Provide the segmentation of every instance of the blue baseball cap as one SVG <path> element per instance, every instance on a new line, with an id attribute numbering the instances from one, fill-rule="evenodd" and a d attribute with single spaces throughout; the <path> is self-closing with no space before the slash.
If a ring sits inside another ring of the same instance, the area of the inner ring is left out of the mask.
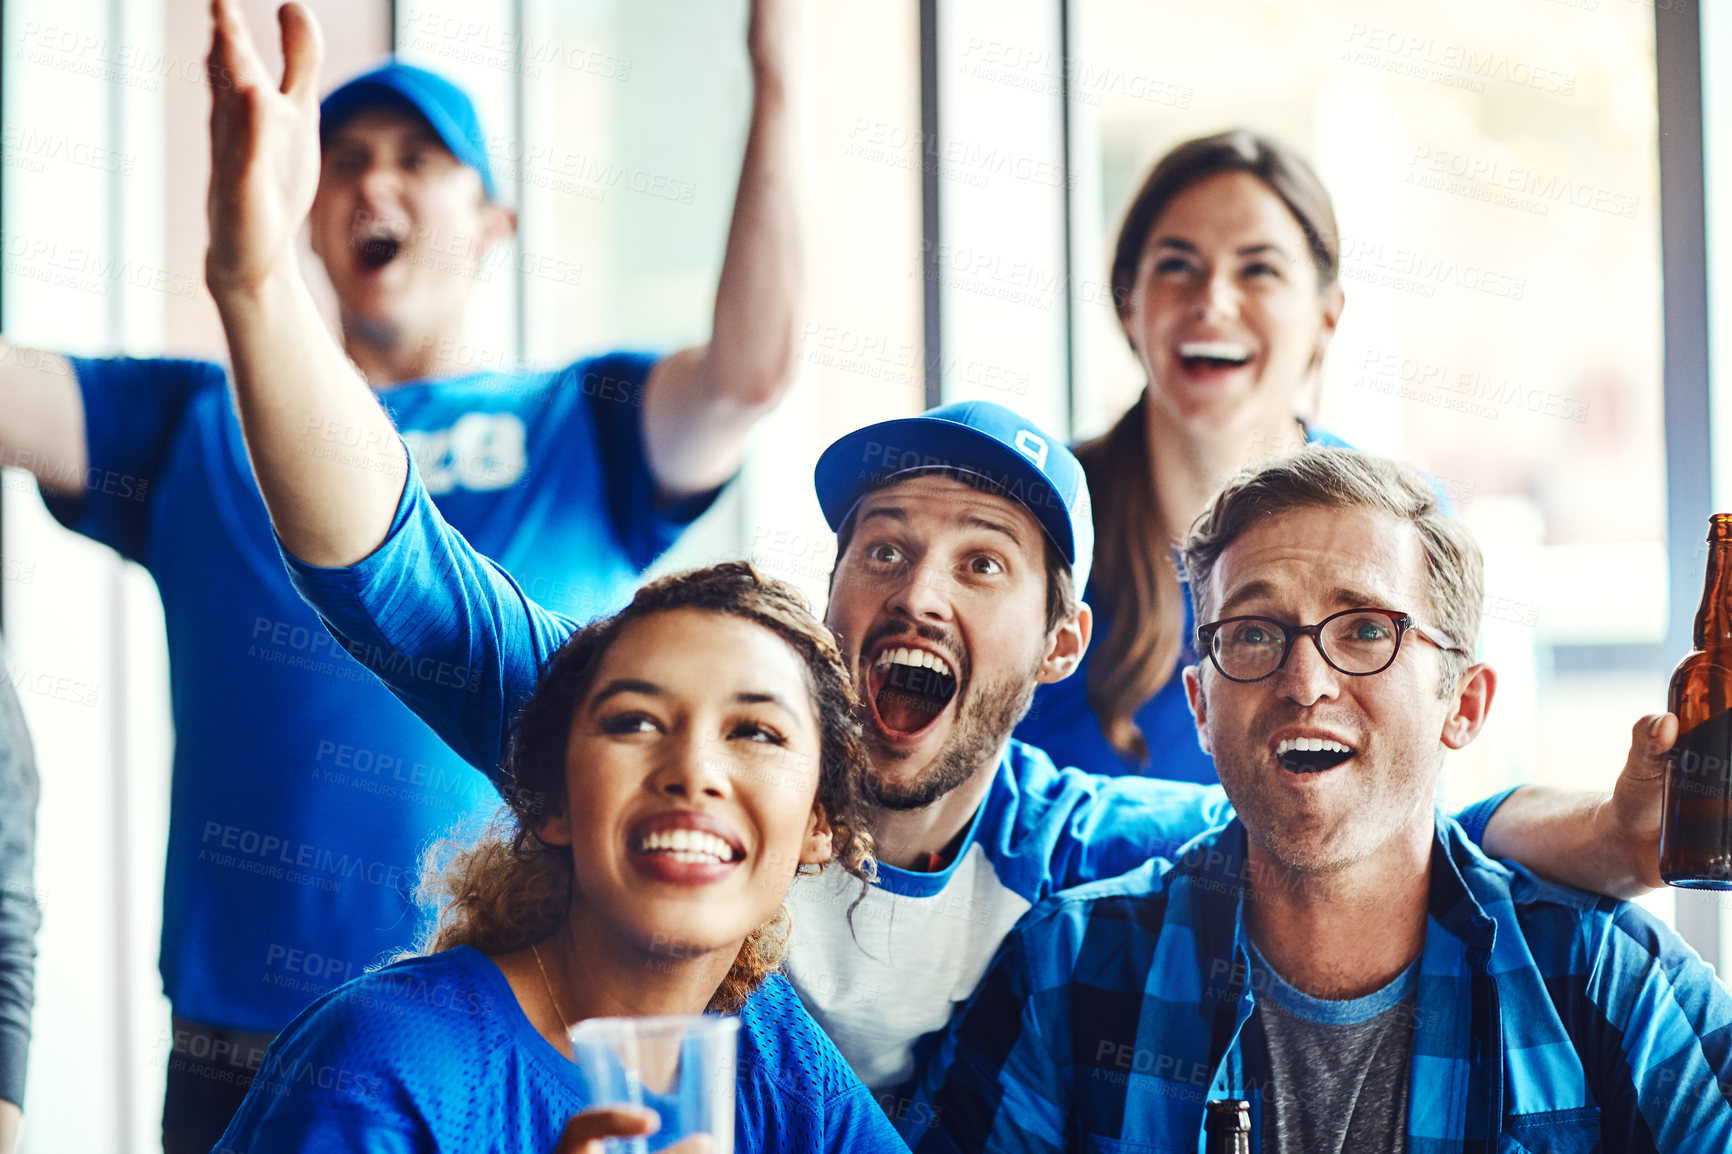
<path id="1" fill-rule="evenodd" d="M 915 417 L 877 423 L 851 432 L 830 445 L 820 457 L 815 470 L 815 485 L 821 508 L 831 529 L 838 532 L 865 495 L 907 474 L 928 470 L 948 470 L 979 479 L 1026 507 L 1071 567 L 1078 598 L 1084 594 L 1092 561 L 1094 534 L 1090 498 L 1082 466 L 1066 446 L 1014 411 L 991 402 L 969 401 L 937 407 Z"/>
<path id="2" fill-rule="evenodd" d="M 380 67 L 353 78 L 330 93 L 321 101 L 321 146 L 327 144 L 331 133 L 356 114 L 375 108 L 407 109 L 421 116 L 458 161 L 478 171 L 489 200 L 497 197 L 480 121 L 471 99 L 460 87 L 434 72 L 393 60 Z"/>

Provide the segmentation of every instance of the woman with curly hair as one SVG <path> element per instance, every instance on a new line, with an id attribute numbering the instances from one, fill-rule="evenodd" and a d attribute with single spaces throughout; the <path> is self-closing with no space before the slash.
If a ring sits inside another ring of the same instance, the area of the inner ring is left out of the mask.
<path id="1" fill-rule="evenodd" d="M 625 610 L 582 628 L 557 651 L 516 724 L 503 776 L 507 807 L 476 845 L 435 847 L 428 860 L 449 859 L 422 887 L 439 911 L 423 956 L 402 959 L 328 993 L 278 1036 L 219 1149 L 250 1152 L 311 1149 L 549 1151 L 577 1148 L 577 1140 L 644 1132 L 649 1119 L 617 1111 L 593 1111 L 568 1049 L 567 1030 L 586 1017 L 731 1012 L 741 1017 L 736 1148 L 742 1151 L 904 1150 L 884 1115 L 776 972 L 792 926 L 783 900 L 797 874 L 837 865 L 866 882 L 874 872 L 859 788 L 862 756 L 853 690 L 833 639 L 790 586 L 762 577 L 747 563 L 731 563 L 661 579 L 643 588 Z"/>

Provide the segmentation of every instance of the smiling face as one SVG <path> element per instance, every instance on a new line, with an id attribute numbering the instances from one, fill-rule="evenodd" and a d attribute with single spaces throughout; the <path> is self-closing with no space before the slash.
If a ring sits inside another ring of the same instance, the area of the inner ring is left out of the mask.
<path id="1" fill-rule="evenodd" d="M 511 213 L 486 199 L 478 172 L 460 163 L 422 118 L 407 111 L 377 108 L 354 114 L 332 133 L 324 148 L 318 191 L 309 217 L 313 250 L 324 264 L 340 302 L 346 326 L 358 325 L 388 335 L 459 325 L 485 251 L 512 235 Z"/>
<path id="2" fill-rule="evenodd" d="M 871 795 L 886 808 L 905 810 L 927 806 L 992 764 L 1027 708 L 1037 682 L 1061 679 L 1073 669 L 1087 640 L 1086 611 L 1047 633 L 1046 541 L 1035 519 L 1021 504 L 942 475 L 924 475 L 867 494 L 853 514 L 853 533 L 836 565 L 827 617 L 862 696 Z"/>
<path id="3" fill-rule="evenodd" d="M 1186 671 L 1186 684 L 1200 733 L 1253 844 L 1289 870 L 1324 873 L 1357 865 L 1404 838 L 1429 840 L 1434 787 L 1445 750 L 1470 742 L 1484 718 L 1495 682 L 1486 666 L 1473 666 L 1442 694 L 1443 653 L 1410 630 L 1391 667 L 1371 676 L 1348 676 L 1326 664 L 1309 638 L 1298 639 L 1282 669 L 1260 682 L 1238 683 L 1224 679 L 1207 659 Z M 1411 524 L 1385 511 L 1310 507 L 1263 517 L 1223 549 L 1198 607 L 1208 620 L 1256 614 L 1290 625 L 1311 624 L 1343 609 L 1361 607 L 1403 610 L 1422 623 L 1432 621 L 1423 544 Z"/>
<path id="4" fill-rule="evenodd" d="M 819 778 L 820 736 L 805 666 L 792 648 L 772 631 L 737 616 L 680 608 L 656 613 L 629 624 L 609 646 L 572 720 L 565 762 L 565 806 L 539 830 L 543 842 L 570 846 L 574 865 L 573 919 L 599 920 L 610 933 L 651 951 L 735 951 L 748 933 L 775 914 L 801 862 L 821 862 L 829 857 L 829 831 L 814 803 Z"/>
<path id="5" fill-rule="evenodd" d="M 1150 397 L 1179 425 L 1193 422 L 1249 428 L 1292 416 L 1295 397 L 1326 348 L 1341 310 L 1342 295 L 1338 285 L 1321 286 L 1304 232 L 1288 206 L 1264 183 L 1248 173 L 1227 171 L 1200 180 L 1174 195 L 1149 231 L 1121 321 L 1151 383 Z"/>

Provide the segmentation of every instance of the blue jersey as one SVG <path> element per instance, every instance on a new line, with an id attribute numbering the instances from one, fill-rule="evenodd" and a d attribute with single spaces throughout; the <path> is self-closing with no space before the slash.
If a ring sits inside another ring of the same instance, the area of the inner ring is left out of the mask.
<path id="1" fill-rule="evenodd" d="M 245 1030 L 279 1030 L 319 993 L 411 943 L 417 926 L 413 891 L 418 855 L 432 837 L 498 804 L 495 792 L 334 642 L 290 586 L 246 453 L 221 368 L 200 361 L 74 360 L 85 409 L 90 471 L 80 498 L 48 502 L 63 523 L 146 566 L 158 585 L 165 611 L 176 731 L 161 960 L 166 992 L 181 1017 Z M 628 598 L 638 572 L 671 542 L 692 508 L 658 513 L 636 405 L 654 357 L 618 354 L 531 376 L 488 375 L 401 385 L 383 396 L 453 523 L 480 545 L 511 562 L 544 600 L 586 617 Z M 409 675 L 471 697 L 481 686 L 476 669 L 434 662 L 416 664 Z M 341 459 L 355 450 L 336 425 L 313 431 L 312 450 Z"/>
<path id="2" fill-rule="evenodd" d="M 881 865 L 877 882 L 862 897 L 858 881 L 838 869 L 796 882 L 787 899 L 796 921 L 785 970 L 802 999 L 867 1085 L 890 1096 L 884 1104 L 899 1116 L 896 1094 L 915 1073 L 918 1041 L 947 1025 L 954 1010 L 972 994 L 1005 933 L 1029 907 L 1058 890 L 1129 871 L 1152 857 L 1173 854 L 1185 841 L 1231 817 L 1221 788 L 1135 777 L 1107 778 L 1056 767 L 1043 752 L 1012 740 L 949 866 L 928 874 Z M 536 688 L 539 672 L 578 624 L 537 604 L 504 569 L 482 556 L 443 520 L 412 469 L 387 539 L 373 555 L 347 568 L 320 568 L 288 558 L 294 582 L 336 635 L 357 652 L 385 655 L 374 667 L 392 688 L 474 766 L 496 769 L 514 716 Z M 483 670 L 476 693 L 414 676 L 398 657 Z M 1493 802 L 1468 818 L 1478 832 L 1495 806 Z"/>
<path id="3" fill-rule="evenodd" d="M 1090 772 L 1107 775 L 1145 775 L 1172 780 L 1212 784 L 1218 781 L 1212 759 L 1200 746 L 1180 671 L 1198 660 L 1194 645 L 1195 620 L 1188 584 L 1181 582 L 1182 626 L 1180 651 L 1167 683 L 1137 710 L 1134 720 L 1144 736 L 1150 754 L 1147 764 L 1119 751 L 1106 738 L 1086 694 L 1092 657 L 1100 641 L 1113 630 L 1113 617 L 1095 597 L 1093 580 L 1082 596 L 1094 612 L 1093 642 L 1069 678 L 1037 687 L 1029 712 L 1015 731 L 1018 739 L 1046 750 L 1057 764 L 1080 767 Z M 1307 427 L 1306 434 L 1310 444 L 1333 447 L 1351 447 L 1334 434 Z"/>
<path id="4" fill-rule="evenodd" d="M 313 1004 L 274 1041 L 214 1154 L 299 1154 L 303 1151 L 366 1151 L 370 1154 L 548 1154 L 571 1116 L 595 1103 L 577 1066 L 536 1031 L 497 965 L 468 946 L 402 962 L 351 981 Z M 886 1118 L 781 978 L 773 975 L 742 1006 L 734 1149 L 769 1154 L 844 1154 L 907 1151 Z"/>

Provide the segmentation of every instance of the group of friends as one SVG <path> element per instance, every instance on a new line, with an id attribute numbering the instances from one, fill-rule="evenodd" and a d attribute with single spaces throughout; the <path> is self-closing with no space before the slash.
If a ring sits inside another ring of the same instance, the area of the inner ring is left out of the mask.
<path id="1" fill-rule="evenodd" d="M 792 134 L 793 0 L 751 3 L 752 119 L 708 342 L 667 356 L 614 353 L 544 373 L 449 374 L 435 338 L 459 328 L 474 279 L 419 248 L 464 237 L 470 273 L 511 231 L 469 98 L 435 73 L 391 62 L 319 98 L 320 33 L 304 8 L 281 10 L 284 74 L 271 77 L 231 0 L 214 0 L 210 285 L 231 363 L 9 356 L 0 367 L 0 453 L 30 465 L 56 518 L 151 570 L 166 608 L 176 740 L 161 962 L 175 1017 L 164 1113 L 165 1151 L 584 1151 L 655 1126 L 651 1116 L 594 1101 L 568 1055 L 568 1029 L 589 1017 L 718 1012 L 739 1015 L 738 1151 L 1195 1151 L 1208 1099 L 1248 1099 L 1256 1147 L 1267 1151 L 1732 1150 L 1732 997 L 1677 935 L 1626 901 L 1658 885 L 1659 780 L 1677 720 L 1642 717 L 1612 794 L 1520 787 L 1445 815 L 1434 800 L 1440 765 L 1486 724 L 1498 678 L 1474 653 L 1484 595 L 1480 550 L 1427 480 L 1297 420 L 1343 308 L 1331 199 L 1303 158 L 1273 138 L 1242 130 L 1182 143 L 1157 163 L 1126 212 L 1110 275 L 1125 336 L 1148 376 L 1145 394 L 1104 437 L 1072 448 L 1005 407 L 970 401 L 852 431 L 822 452 L 814 486 L 838 547 L 822 621 L 794 590 L 741 560 L 637 583 L 739 468 L 751 429 L 791 384 L 801 283 Z M 295 262 L 304 223 L 342 306 L 333 339 Z M 21 1100 L 23 1061 L 0 1046 L 0 1097 Z"/>

